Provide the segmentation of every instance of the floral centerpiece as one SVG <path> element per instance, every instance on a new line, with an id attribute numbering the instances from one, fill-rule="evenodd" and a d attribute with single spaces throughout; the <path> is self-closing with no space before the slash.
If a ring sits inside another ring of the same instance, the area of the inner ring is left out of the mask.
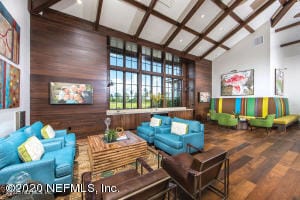
<path id="1" fill-rule="evenodd" d="M 163 94 L 162 96 L 159 92 L 158 94 L 151 94 L 150 97 L 152 101 L 152 103 L 157 109 L 159 105 L 163 98 Z"/>
<path id="2" fill-rule="evenodd" d="M 110 143 L 116 141 L 118 137 L 118 132 L 117 134 L 116 130 L 107 130 L 109 131 L 105 131 L 104 138 L 104 140 L 108 143 Z"/>

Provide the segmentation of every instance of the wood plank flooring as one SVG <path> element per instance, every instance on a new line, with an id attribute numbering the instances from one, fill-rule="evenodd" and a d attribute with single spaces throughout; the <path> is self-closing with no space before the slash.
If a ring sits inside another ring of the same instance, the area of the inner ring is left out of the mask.
<path id="1" fill-rule="evenodd" d="M 260 200 L 264 199 L 277 200 L 300 200 L 300 125 L 296 124 L 288 128 L 288 133 L 280 132 L 275 129 L 268 135 L 264 129 L 257 129 L 252 131 L 248 130 L 234 130 L 225 128 L 209 123 L 205 124 L 205 142 L 204 151 L 216 147 L 221 147 L 229 152 L 230 165 L 229 190 L 229 199 L 236 200 L 244 199 L 251 200 Z M 220 199 L 219 197 L 209 191 L 206 191 L 203 199 L 207 200 Z"/>

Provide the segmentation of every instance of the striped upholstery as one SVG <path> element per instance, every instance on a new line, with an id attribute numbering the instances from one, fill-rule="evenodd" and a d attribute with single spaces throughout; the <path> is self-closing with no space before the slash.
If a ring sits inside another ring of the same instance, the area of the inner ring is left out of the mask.
<path id="1" fill-rule="evenodd" d="M 289 109 L 289 103 L 287 98 L 271 97 L 259 97 L 243 98 L 237 97 L 239 98 L 212 98 L 210 108 L 212 110 L 216 110 L 217 113 L 239 113 L 240 115 L 258 117 L 265 117 L 269 114 L 275 114 L 277 118 L 288 115 L 290 114 Z"/>

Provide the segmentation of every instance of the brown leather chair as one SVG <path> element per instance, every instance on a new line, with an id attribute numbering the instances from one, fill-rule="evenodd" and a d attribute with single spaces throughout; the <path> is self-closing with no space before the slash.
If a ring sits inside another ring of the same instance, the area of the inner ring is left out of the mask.
<path id="1" fill-rule="evenodd" d="M 133 200 L 148 199 L 163 200 L 167 193 L 169 198 L 169 191 L 176 188 L 175 184 L 170 182 L 171 178 L 166 172 L 165 170 L 161 169 L 154 170 L 142 159 L 138 157 L 137 162 L 141 163 L 141 174 L 137 173 L 138 163 L 136 169 L 127 170 L 106 178 L 101 179 L 93 182 L 91 179 L 91 172 L 87 172 L 83 173 L 82 177 L 82 181 L 84 185 L 86 191 L 93 186 L 98 191 L 90 192 L 86 192 L 84 196 L 86 200 L 104 200 L 127 199 Z M 149 172 L 143 175 L 143 167 L 149 171 Z M 112 192 L 108 190 L 112 188 L 110 188 L 107 186 L 114 187 Z M 87 186 L 92 183 L 94 185 Z M 117 192 L 113 191 L 117 190 Z"/>
<path id="2" fill-rule="evenodd" d="M 227 157 L 227 152 L 221 149 L 213 149 L 206 152 L 196 154 L 193 156 L 187 153 L 184 153 L 173 156 L 166 155 L 165 153 L 161 152 L 162 158 L 161 165 L 173 179 L 180 188 L 184 191 L 184 195 L 188 195 L 189 198 L 194 199 L 201 199 L 201 195 L 203 191 L 208 188 L 225 199 L 227 199 L 228 195 L 229 177 L 229 160 Z M 213 186 L 213 183 L 216 181 L 221 182 L 223 186 L 222 191 Z M 222 167 L 224 163 L 224 167 L 223 171 L 224 175 L 222 181 L 219 177 L 220 172 Z M 187 197 L 183 198 L 187 200 Z"/>

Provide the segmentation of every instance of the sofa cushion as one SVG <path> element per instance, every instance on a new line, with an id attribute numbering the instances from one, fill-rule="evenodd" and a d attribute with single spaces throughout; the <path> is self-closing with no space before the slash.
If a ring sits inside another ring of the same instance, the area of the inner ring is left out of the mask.
<path id="1" fill-rule="evenodd" d="M 27 140 L 28 138 L 26 134 L 23 133 L 25 132 L 14 132 L 14 133 L 9 135 L 9 137 L 5 140 L 11 145 L 12 149 L 12 150 L 10 154 L 11 161 L 10 164 L 17 164 L 22 162 L 19 157 L 18 152 L 18 146 L 19 146 Z"/>
<path id="2" fill-rule="evenodd" d="M 0 169 L 1 169 L 13 163 L 13 157 L 11 155 L 14 153 L 15 149 L 14 149 L 12 144 L 11 144 L 5 140 L 1 140 L 0 143 Z"/>
<path id="3" fill-rule="evenodd" d="M 150 126 L 153 127 L 157 127 L 162 125 L 162 119 L 157 118 L 153 117 L 152 117 L 150 121 Z"/>
<path id="4" fill-rule="evenodd" d="M 33 136 L 29 138 L 26 141 L 18 147 L 18 153 L 21 160 L 25 162 L 35 161 L 36 160 L 40 160 L 40 159 L 44 153 L 44 148 L 42 144 L 37 137 Z"/>
<path id="5" fill-rule="evenodd" d="M 44 126 L 41 130 L 41 134 L 44 139 L 48 139 L 56 137 L 55 136 L 55 132 L 51 125 L 47 124 L 49 125 Z"/>
<path id="6" fill-rule="evenodd" d="M 177 122 L 172 122 L 171 131 L 171 133 L 179 135 L 183 135 L 188 133 L 188 131 L 189 125 L 185 123 Z"/>
<path id="7" fill-rule="evenodd" d="M 192 133 L 204 131 L 200 129 L 202 129 L 202 128 L 201 124 L 197 121 L 189 120 L 182 119 L 180 118 L 174 117 L 172 121 L 172 122 L 176 122 L 185 123 L 189 125 L 189 129 L 188 133 Z"/>
<path id="8" fill-rule="evenodd" d="M 70 146 L 75 147 L 76 145 L 76 137 L 74 133 L 70 133 L 66 135 L 65 138 L 65 146 Z"/>
<path id="9" fill-rule="evenodd" d="M 24 132 L 30 136 L 35 136 L 39 139 L 43 139 L 41 134 L 41 130 L 43 127 L 43 123 L 39 121 L 38 121 L 34 123 L 29 127 L 24 130 Z"/>
<path id="10" fill-rule="evenodd" d="M 57 178 L 62 177 L 67 175 L 72 174 L 73 168 L 73 148 L 71 147 L 65 147 L 61 149 L 56 151 L 48 152 L 44 154 L 43 159 L 54 159 L 55 161 L 55 177 Z"/>
<path id="11" fill-rule="evenodd" d="M 180 142 L 180 136 L 175 134 L 157 134 L 156 136 L 155 134 L 155 139 L 156 139 L 174 148 L 179 149 L 183 147 L 183 144 L 181 140 Z"/>
<path id="12" fill-rule="evenodd" d="M 300 118 L 299 117 L 298 115 L 289 115 L 285 116 L 274 119 L 274 124 L 277 124 L 286 125 L 296 121 Z"/>

